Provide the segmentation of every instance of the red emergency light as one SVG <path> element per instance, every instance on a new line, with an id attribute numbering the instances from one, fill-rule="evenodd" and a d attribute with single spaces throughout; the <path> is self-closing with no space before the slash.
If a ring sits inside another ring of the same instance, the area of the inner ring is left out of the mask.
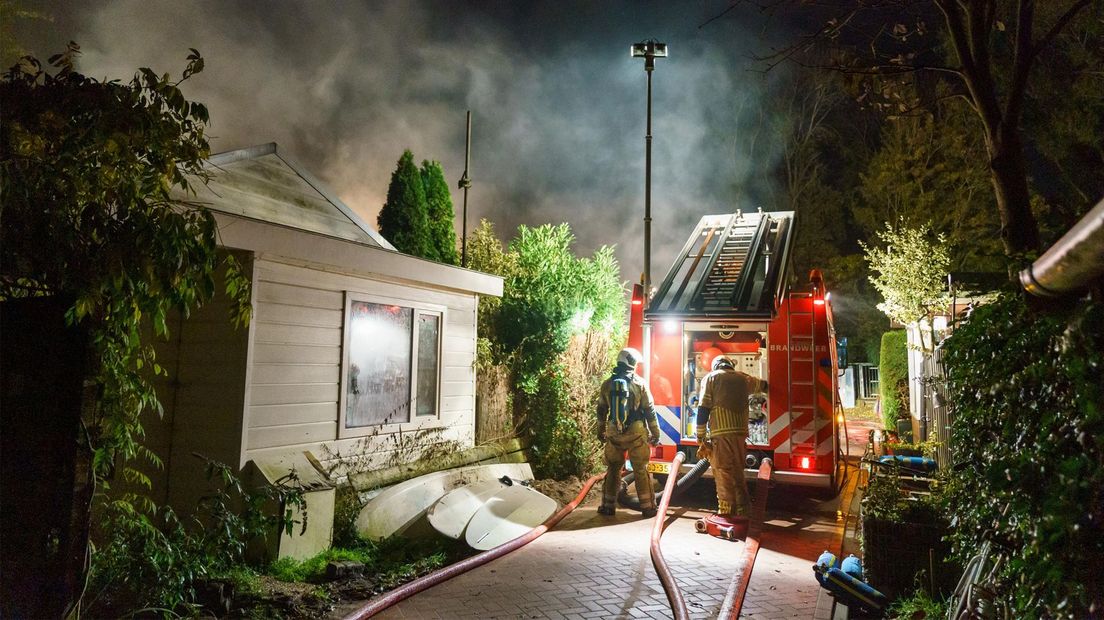
<path id="1" fill-rule="evenodd" d="M 818 299 L 814 299 L 814 304 L 818 306 L 822 306 L 825 305 L 825 300 L 820 298 L 816 298 Z"/>
<path id="2" fill-rule="evenodd" d="M 800 468 L 805 469 L 810 469 L 811 465 L 809 457 L 805 456 L 806 457 L 801 457 L 800 464 Z"/>

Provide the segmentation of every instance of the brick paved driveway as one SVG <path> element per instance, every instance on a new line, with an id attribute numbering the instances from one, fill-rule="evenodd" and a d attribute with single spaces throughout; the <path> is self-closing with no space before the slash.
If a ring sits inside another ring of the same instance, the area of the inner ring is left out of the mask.
<path id="1" fill-rule="evenodd" d="M 630 511 L 620 510 L 614 519 L 598 516 L 593 502 L 577 509 L 553 530 L 522 549 L 412 597 L 376 617 L 381 618 L 478 618 L 482 620 L 524 618 L 670 618 L 670 608 L 650 560 L 648 547 L 651 522 Z M 776 485 L 771 492 L 761 546 L 741 616 L 752 620 L 813 619 L 820 591 L 810 571 L 813 561 L 826 548 L 838 553 L 845 519 L 839 512 L 840 498 L 822 501 L 810 490 Z M 670 524 L 663 540 L 663 550 L 695 618 L 716 618 L 733 574 L 743 562 L 743 542 L 726 542 L 694 532 L 694 521 L 716 505 L 711 483 L 703 480 L 669 511 Z M 852 428 L 852 456 L 856 453 L 863 430 Z M 344 607 L 337 612 L 350 612 L 355 606 Z"/>
<path id="2" fill-rule="evenodd" d="M 611 520 L 595 514 L 596 505 L 587 505 L 570 514 L 558 527 L 522 549 L 409 599 L 377 617 L 387 618 L 667 618 L 671 615 L 662 587 L 652 567 L 648 549 L 651 521 L 624 510 Z M 742 561 L 743 543 L 722 541 L 693 532 L 694 518 L 705 513 L 671 510 L 672 522 L 664 539 L 663 550 L 685 594 L 694 618 L 716 617 L 731 575 Z"/>

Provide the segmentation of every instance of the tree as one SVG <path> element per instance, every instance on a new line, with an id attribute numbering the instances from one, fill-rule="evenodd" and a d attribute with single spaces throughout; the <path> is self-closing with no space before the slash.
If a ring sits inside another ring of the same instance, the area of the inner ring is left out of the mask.
<path id="1" fill-rule="evenodd" d="M 420 172 L 427 204 L 429 237 L 429 257 L 440 262 L 453 265 L 459 264 L 459 258 L 456 247 L 456 236 L 454 228 L 454 212 L 448 184 L 445 178 L 440 162 L 424 160 Z"/>
<path id="2" fill-rule="evenodd" d="M 901 221 L 910 226 L 929 225 L 936 232 L 945 235 L 952 254 L 952 263 L 957 270 L 982 271 L 1000 271 L 1002 250 L 998 236 L 999 223 L 984 160 L 984 146 L 978 133 L 971 127 L 976 121 L 958 100 L 942 103 L 935 112 L 921 111 L 886 124 L 883 128 L 881 145 L 860 177 L 861 200 L 853 209 L 856 221 L 869 236 L 878 233 L 886 222 Z"/>
<path id="3" fill-rule="evenodd" d="M 896 227 L 887 223 L 885 230 L 878 235 L 886 248 L 869 247 L 862 243 L 871 271 L 870 281 L 886 301 L 877 307 L 893 320 L 903 324 L 915 322 L 946 305 L 946 294 L 944 288 L 950 260 L 944 236 L 938 233 L 932 241 L 932 232 L 927 224 L 910 228 L 900 221 Z"/>
<path id="4" fill-rule="evenodd" d="M 916 105 L 916 95 L 925 96 L 933 93 L 932 81 L 951 85 L 953 95 L 964 98 L 977 116 L 988 159 L 988 170 L 1001 226 L 1000 233 L 1005 254 L 1016 262 L 1040 249 L 1039 227 L 1031 208 L 1024 134 L 1021 126 L 1031 74 L 1041 55 L 1093 0 L 1049 2 L 1038 8 L 1033 0 L 1012 3 L 999 0 L 932 0 L 913 2 L 855 2 L 848 0 L 808 3 L 798 0 L 747 0 L 730 6 L 750 4 L 773 13 L 787 11 L 790 17 L 810 17 L 822 24 L 814 33 L 768 57 L 773 65 L 788 59 L 807 65 L 848 73 L 858 79 L 864 100 L 891 113 L 906 113 Z"/>
<path id="5" fill-rule="evenodd" d="M 1034 0 L 1020 1 L 1014 9 L 1007 9 L 996 0 L 973 2 L 966 6 L 956 0 L 935 0 L 935 4 L 943 14 L 958 67 L 954 70 L 966 89 L 965 95 L 981 121 L 993 186 L 1001 222 L 1001 236 L 1006 254 L 1011 257 L 1038 251 L 1040 246 L 1037 222 L 1032 212 L 1025 157 L 1025 145 L 1020 126 L 1030 73 L 1041 51 L 1047 47 L 1080 11 L 1091 4 L 1092 0 L 1078 0 L 1055 12 L 1042 37 L 1036 40 L 1034 32 L 1038 19 Z M 1013 63 L 1009 66 L 995 57 L 1010 48 Z M 1004 71 L 1006 84 L 1002 94 L 999 73 Z M 1014 24 L 1014 28 L 1006 38 L 1006 24 Z M 1002 22 L 1002 8 L 1008 11 Z"/>
<path id="6" fill-rule="evenodd" d="M 5 496 L 4 519 L 24 517 L 22 532 L 4 531 L 5 548 L 23 544 L 27 552 L 5 567 L 6 578 L 28 573 L 38 591 L 8 592 L 5 579 L 4 614 L 19 617 L 63 617 L 79 597 L 85 571 L 91 498 L 109 474 L 133 483 L 149 482 L 129 461 L 142 455 L 158 464 L 158 457 L 141 446 L 143 412 L 161 412 L 149 375 L 164 374 L 145 335 L 147 327 L 160 338 L 168 335 L 166 316 L 174 308 L 185 313 L 213 296 L 215 270 L 228 269 L 226 291 L 236 301 L 233 319 L 241 325 L 249 320 L 249 285 L 231 258 L 217 254 L 215 218 L 205 209 L 172 199 L 172 189 L 188 190 L 208 177 L 202 160 L 210 153 L 204 132 L 209 116 L 203 104 L 186 101 L 178 87 L 180 82 L 203 69 L 203 58 L 193 49 L 179 82 L 143 67 L 129 83 L 96 81 L 73 70 L 79 47 L 71 42 L 65 52 L 50 59 L 54 74 L 30 56 L 4 74 L 0 87 L 0 105 L 5 117 L 0 129 L 0 192 L 3 196 L 0 224 L 0 295 L 5 311 L 28 307 L 57 308 L 81 348 L 78 361 L 56 360 L 81 369 L 84 397 L 62 406 L 63 417 L 20 425 L 50 436 L 55 444 L 41 459 L 67 458 L 68 479 L 35 480 L 35 497 Z M 4 402 L 5 446 L 9 446 L 13 411 L 36 417 L 33 405 L 9 400 Z M 42 497 L 65 497 L 65 514 L 46 514 L 35 502 Z M 54 317 L 22 313 L 34 327 Z M 5 472 L 36 465 L 5 461 Z"/>
<path id="7" fill-rule="evenodd" d="M 431 249 L 429 219 L 425 190 L 422 179 L 410 150 L 405 150 L 398 161 L 397 166 L 391 177 L 386 201 L 377 219 L 380 234 L 390 241 L 398 251 L 413 255 L 437 260 L 435 249 Z"/>

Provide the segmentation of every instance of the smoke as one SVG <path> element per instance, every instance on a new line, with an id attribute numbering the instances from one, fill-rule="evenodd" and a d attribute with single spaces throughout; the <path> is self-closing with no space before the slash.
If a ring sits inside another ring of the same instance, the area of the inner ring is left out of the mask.
<path id="1" fill-rule="evenodd" d="M 383 203 L 390 175 L 403 149 L 410 148 L 418 159 L 439 159 L 450 181 L 458 180 L 463 170 L 465 110 L 473 111 L 469 231 L 484 217 L 495 222 L 501 235 L 510 236 L 518 224 L 571 223 L 581 253 L 615 243 L 625 280 L 637 280 L 643 264 L 645 77 L 642 59 L 629 58 L 629 44 L 653 37 L 669 44 L 672 56 L 658 60 L 653 76 L 652 279 L 659 282 L 700 215 L 772 207 L 776 190 L 770 178 L 783 140 L 769 133 L 771 111 L 761 105 L 780 75 L 750 71 L 749 56 L 769 46 L 749 17 L 734 13 L 703 28 L 698 26 L 727 8 L 727 1 L 688 4 L 653 2 L 574 2 L 466 4 L 455 2 L 153 2 L 146 0 L 113 0 L 107 2 L 43 8 L 55 21 L 20 34 L 25 46 L 44 59 L 72 38 L 82 46 L 80 69 L 91 76 L 128 79 L 139 65 L 178 74 L 190 46 L 202 51 L 207 68 L 183 86 L 186 96 L 209 105 L 212 149 L 217 152 L 273 141 L 333 187 L 341 198 L 372 223 Z M 453 189 L 458 231 L 462 193 Z"/>

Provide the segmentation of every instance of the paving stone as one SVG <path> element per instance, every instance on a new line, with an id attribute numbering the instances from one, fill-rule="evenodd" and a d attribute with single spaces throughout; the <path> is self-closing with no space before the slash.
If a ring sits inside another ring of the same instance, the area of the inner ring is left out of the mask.
<path id="1" fill-rule="evenodd" d="M 467 615 L 482 619 L 531 617 L 579 620 L 585 618 L 670 618 L 670 607 L 650 561 L 648 545 L 651 523 L 623 510 L 611 519 L 596 514 L 597 503 L 581 507 L 562 521 L 558 527 L 522 549 L 419 594 L 380 614 L 378 618 L 455 618 Z M 831 618 L 817 602 L 826 600 L 813 577 L 811 565 L 824 549 L 839 551 L 845 520 L 837 518 L 835 506 L 825 504 L 809 511 L 799 492 L 780 486 L 773 489 L 758 556 L 744 604 L 742 619 L 754 620 Z M 744 543 L 724 541 L 694 533 L 694 521 L 704 513 L 679 508 L 663 537 L 663 551 L 694 618 L 716 618 L 731 581 L 743 564 Z"/>

